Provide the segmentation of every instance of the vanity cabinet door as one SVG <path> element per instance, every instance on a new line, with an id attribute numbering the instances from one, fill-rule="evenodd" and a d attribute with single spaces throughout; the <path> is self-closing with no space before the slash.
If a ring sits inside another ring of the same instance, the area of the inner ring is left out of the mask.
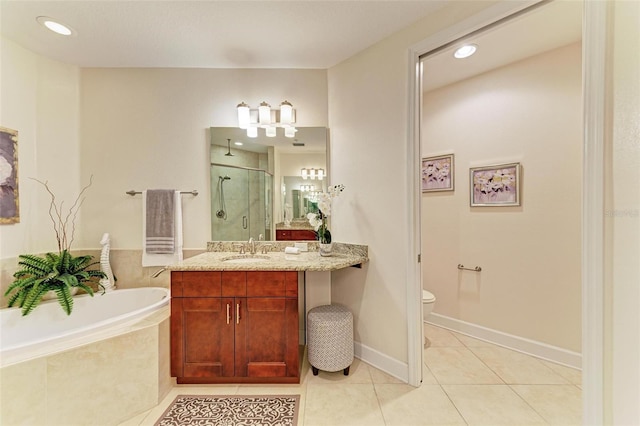
<path id="1" fill-rule="evenodd" d="M 171 312 L 179 317 L 182 324 L 182 335 L 178 342 L 183 353 L 182 360 L 182 373 L 176 376 L 189 378 L 206 377 L 229 377 L 234 376 L 234 325 L 231 310 L 234 305 L 234 298 L 181 298 L 176 300 L 176 309 Z"/>
<path id="2" fill-rule="evenodd" d="M 236 328 L 236 375 L 247 377 L 297 377 L 299 368 L 298 351 L 298 308 L 297 299 L 283 298 L 257 297 L 242 300 L 243 306 L 241 312 L 241 329 Z"/>

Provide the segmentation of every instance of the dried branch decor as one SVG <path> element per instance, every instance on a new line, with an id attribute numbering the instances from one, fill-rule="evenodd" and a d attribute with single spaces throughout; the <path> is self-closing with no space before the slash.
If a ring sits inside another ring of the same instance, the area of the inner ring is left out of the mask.
<path id="1" fill-rule="evenodd" d="M 5 293 L 7 297 L 13 292 L 8 301 L 9 308 L 15 305 L 21 307 L 23 316 L 28 314 L 37 307 L 47 293 L 52 290 L 63 310 L 69 315 L 73 307 L 73 292 L 79 288 L 93 296 L 92 284 L 101 289 L 100 279 L 107 277 L 102 271 L 90 268 L 100 262 L 92 262 L 93 256 L 89 255 L 79 256 L 73 256 L 70 252 L 71 245 L 74 239 L 75 229 L 75 221 L 80 207 L 84 200 L 83 195 L 93 182 L 91 177 L 89 184 L 83 188 L 73 204 L 64 215 L 64 202 L 56 203 L 56 197 L 49 187 L 48 183 L 33 179 L 43 185 L 51 197 L 49 212 L 58 245 L 58 253 L 47 253 L 43 256 L 39 256 L 30 254 L 20 255 L 18 265 L 23 267 L 14 274 L 15 279 Z"/>
<path id="2" fill-rule="evenodd" d="M 61 253 L 64 250 L 69 250 L 74 239 L 75 231 L 75 220 L 81 205 L 84 201 L 83 195 L 88 188 L 92 185 L 93 176 L 91 176 L 88 184 L 83 188 L 63 219 L 63 208 L 64 200 L 57 205 L 55 195 L 48 186 L 48 181 L 43 182 L 35 178 L 31 178 L 44 186 L 46 190 L 51 196 L 51 201 L 49 209 L 49 216 L 50 216 L 58 245 L 58 249 Z M 69 240 L 67 228 L 69 224 L 69 220 L 71 220 L 71 236 Z"/>

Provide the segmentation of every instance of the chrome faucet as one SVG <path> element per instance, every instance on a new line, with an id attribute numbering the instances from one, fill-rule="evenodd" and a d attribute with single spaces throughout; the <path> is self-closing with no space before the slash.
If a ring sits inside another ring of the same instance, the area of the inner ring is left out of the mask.
<path id="1" fill-rule="evenodd" d="M 161 274 L 166 270 L 166 267 L 164 267 L 154 273 L 151 277 L 154 278 L 158 277 Z"/>
<path id="2" fill-rule="evenodd" d="M 253 237 L 250 237 L 248 241 L 250 254 L 255 255 L 256 253 L 256 246 L 255 241 Z"/>

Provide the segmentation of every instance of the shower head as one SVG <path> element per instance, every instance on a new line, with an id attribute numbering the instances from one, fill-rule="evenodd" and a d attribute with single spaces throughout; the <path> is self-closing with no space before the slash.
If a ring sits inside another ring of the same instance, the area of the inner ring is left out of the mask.
<path id="1" fill-rule="evenodd" d="M 219 180 L 230 180 L 231 178 L 227 175 L 226 174 L 223 178 L 223 176 L 219 176 Z"/>

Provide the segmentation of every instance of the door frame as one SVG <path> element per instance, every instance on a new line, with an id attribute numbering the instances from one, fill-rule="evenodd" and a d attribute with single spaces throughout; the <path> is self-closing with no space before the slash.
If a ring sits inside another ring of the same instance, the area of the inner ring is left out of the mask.
<path id="1" fill-rule="evenodd" d="M 609 2 L 596 2 L 585 0 L 583 4 L 583 64 L 583 146 L 582 273 L 582 375 L 583 424 L 604 424 L 604 305 L 604 145 L 606 133 L 606 71 L 608 35 L 608 17 L 611 12 Z M 532 0 L 517 2 L 505 0 L 475 15 L 441 31 L 410 47 L 408 57 L 408 116 L 407 161 L 409 165 L 407 175 L 409 228 L 407 274 L 408 383 L 418 387 L 422 380 L 423 355 L 422 298 L 422 272 L 419 258 L 421 249 L 421 219 L 420 162 L 421 84 L 422 78 L 420 57 L 500 20 L 544 1 Z"/>

